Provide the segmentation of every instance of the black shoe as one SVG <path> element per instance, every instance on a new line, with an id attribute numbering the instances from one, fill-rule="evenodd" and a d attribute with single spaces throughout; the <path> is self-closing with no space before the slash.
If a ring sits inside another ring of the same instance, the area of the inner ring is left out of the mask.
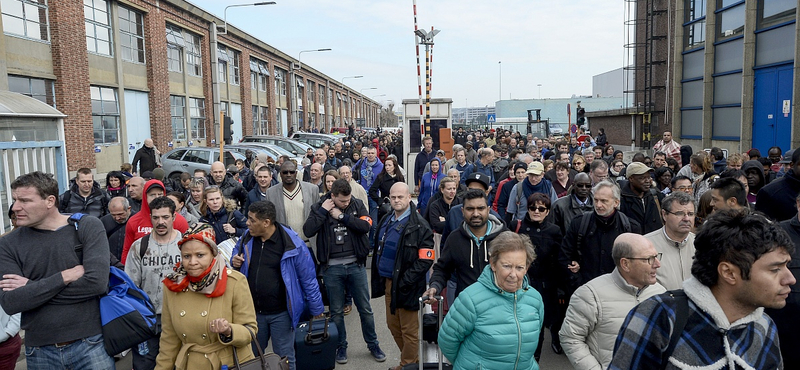
<path id="1" fill-rule="evenodd" d="M 559 355 L 564 354 L 563 349 L 560 344 L 561 343 L 553 342 L 551 343 L 551 347 L 554 352 L 555 353 Z"/>

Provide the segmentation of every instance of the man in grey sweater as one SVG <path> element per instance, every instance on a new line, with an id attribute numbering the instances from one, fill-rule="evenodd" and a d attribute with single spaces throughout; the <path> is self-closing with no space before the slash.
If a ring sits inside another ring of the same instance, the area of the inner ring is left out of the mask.
<path id="1" fill-rule="evenodd" d="M 178 244 L 182 237 L 182 233 L 173 227 L 176 215 L 176 205 L 169 197 L 158 197 L 149 202 L 150 216 L 153 228 L 151 233 L 133 242 L 129 251 L 125 267 L 125 271 L 136 285 L 146 292 L 153 303 L 157 316 L 157 324 L 160 330 L 163 295 L 163 285 L 162 281 L 166 275 L 173 271 L 173 267 L 181 260 L 181 253 Z M 155 368 L 159 345 L 160 336 L 155 336 L 133 349 L 133 370 L 151 370 Z"/>
<path id="2" fill-rule="evenodd" d="M 100 318 L 99 297 L 106 293 L 109 273 L 109 248 L 102 223 L 96 217 L 84 216 L 77 225 L 70 224 L 68 217 L 58 212 L 58 184 L 52 175 L 36 171 L 19 177 L 10 184 L 18 228 L 0 239 L 0 304 L 8 314 L 22 313 L 21 327 L 26 333 L 27 368 L 31 370 L 60 369 L 91 369 L 105 370 L 114 368 L 114 360 L 104 349 Z"/>

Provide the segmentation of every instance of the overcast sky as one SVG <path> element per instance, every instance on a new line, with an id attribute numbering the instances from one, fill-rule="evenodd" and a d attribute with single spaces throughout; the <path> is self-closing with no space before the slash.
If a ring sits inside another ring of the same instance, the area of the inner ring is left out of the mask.
<path id="1" fill-rule="evenodd" d="M 451 97 L 455 107 L 472 107 L 493 106 L 500 96 L 499 85 L 502 67 L 502 97 L 515 99 L 538 98 L 540 83 L 542 99 L 592 94 L 592 76 L 621 67 L 624 61 L 625 1 L 569 0 L 510 0 L 488 1 L 456 0 L 417 0 L 417 18 L 419 27 L 428 30 L 433 26 L 441 31 L 434 39 L 432 97 Z M 412 0 L 278 0 L 276 5 L 228 9 L 228 22 L 296 58 L 301 50 L 331 48 L 329 52 L 304 53 L 301 60 L 337 80 L 345 76 L 364 75 L 362 79 L 347 79 L 344 83 L 356 90 L 377 87 L 363 93 L 380 101 L 418 98 Z M 248 2 L 236 0 L 188 0 L 222 19 L 225 6 Z M 424 87 L 424 47 L 420 45 L 423 91 Z"/>

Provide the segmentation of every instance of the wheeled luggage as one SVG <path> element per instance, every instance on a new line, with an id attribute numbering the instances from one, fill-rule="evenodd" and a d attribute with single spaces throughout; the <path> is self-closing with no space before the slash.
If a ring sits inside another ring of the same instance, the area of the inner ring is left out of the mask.
<path id="1" fill-rule="evenodd" d="M 304 370 L 326 370 L 335 368 L 335 361 L 336 351 L 338 344 L 338 331 L 336 325 L 327 318 L 315 320 L 312 319 L 307 322 L 301 322 L 295 330 L 295 348 L 296 368 Z"/>
<path id="2" fill-rule="evenodd" d="M 402 370 L 453 370 L 453 365 L 442 362 L 444 358 L 437 344 L 430 344 L 431 346 L 435 346 L 438 353 L 438 362 L 425 362 L 425 346 L 429 344 L 423 340 L 423 318 L 425 305 L 424 301 L 428 299 L 427 295 L 419 298 L 419 350 L 419 363 L 405 365 Z M 438 310 L 438 327 L 441 327 L 443 316 L 442 309 Z M 442 301 L 443 297 L 439 296 L 432 297 L 437 300 L 437 306 Z"/>

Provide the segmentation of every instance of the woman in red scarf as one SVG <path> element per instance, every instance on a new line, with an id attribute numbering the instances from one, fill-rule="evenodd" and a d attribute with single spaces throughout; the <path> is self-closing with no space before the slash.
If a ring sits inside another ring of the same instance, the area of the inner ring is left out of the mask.
<path id="1" fill-rule="evenodd" d="M 174 271 L 163 280 L 165 286 L 162 313 L 162 331 L 156 369 L 169 370 L 174 369 L 219 370 L 223 364 L 233 369 L 233 351 L 235 346 L 240 363 L 254 358 L 251 348 L 251 330 L 255 336 L 257 329 L 256 316 L 247 280 L 241 273 L 227 268 L 214 241 L 214 231 L 208 224 L 198 223 L 183 238 L 178 244 L 181 251 L 181 262 L 176 265 Z"/>

